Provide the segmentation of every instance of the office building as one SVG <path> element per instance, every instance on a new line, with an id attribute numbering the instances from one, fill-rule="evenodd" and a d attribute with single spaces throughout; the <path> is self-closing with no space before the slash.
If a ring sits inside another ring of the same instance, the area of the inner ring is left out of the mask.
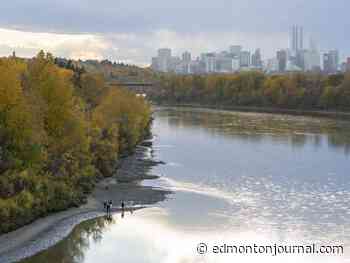
<path id="1" fill-rule="evenodd" d="M 261 69 L 262 67 L 262 62 L 260 49 L 256 49 L 255 53 L 252 55 L 252 59 L 251 61 L 252 67 L 253 67 L 257 69 Z"/>
<path id="2" fill-rule="evenodd" d="M 152 59 L 151 68 L 156 71 L 160 71 L 159 68 L 159 66 L 158 57 L 152 57 Z"/>
<path id="3" fill-rule="evenodd" d="M 339 54 L 337 50 L 332 50 L 328 52 L 323 54 L 323 69 L 326 74 L 330 74 L 335 73 L 338 71 L 339 59 Z"/>
<path id="4" fill-rule="evenodd" d="M 291 28 L 290 35 L 290 44 L 289 48 L 284 48 L 277 51 L 275 57 L 271 59 L 263 61 L 260 48 L 258 48 L 252 53 L 248 50 L 244 50 L 241 45 L 233 45 L 229 46 L 228 50 L 208 53 L 202 53 L 199 58 L 193 60 L 191 53 L 187 51 L 182 54 L 181 58 L 173 56 L 171 49 L 167 48 L 158 49 L 158 57 L 152 58 L 152 69 L 161 72 L 175 72 L 179 74 L 226 73 L 232 73 L 237 71 L 256 70 L 263 70 L 274 73 L 309 71 L 318 72 L 322 71 L 327 74 L 333 74 L 339 71 L 350 71 L 350 57 L 340 65 L 338 50 L 331 50 L 321 54 L 315 41 L 311 37 L 309 47 L 304 47 L 304 31 L 302 26 L 295 25 Z"/>
<path id="5" fill-rule="evenodd" d="M 350 57 L 348 57 L 346 61 L 346 71 L 350 71 Z"/>
<path id="6" fill-rule="evenodd" d="M 304 50 L 304 71 L 320 71 L 321 69 L 321 63 L 320 54 L 316 43 L 311 37 L 310 40 L 309 48 L 308 50 Z"/>
<path id="7" fill-rule="evenodd" d="M 347 72 L 347 64 L 348 63 L 344 62 L 340 64 L 340 71 L 343 73 Z"/>
<path id="8" fill-rule="evenodd" d="M 321 67 L 320 62 L 320 55 L 318 51 L 317 50 L 313 50 L 309 49 L 311 50 L 306 50 L 304 53 L 304 70 L 307 71 L 319 71 Z"/>
<path id="9" fill-rule="evenodd" d="M 165 48 L 161 48 L 163 49 L 159 49 L 158 52 L 158 57 L 161 58 L 170 58 L 172 53 L 171 49 Z"/>
<path id="10" fill-rule="evenodd" d="M 216 72 L 216 54 L 214 53 L 205 53 L 201 55 L 201 60 L 202 60 L 204 64 L 204 68 L 206 73 L 212 73 Z"/>
<path id="11" fill-rule="evenodd" d="M 295 58 L 294 63 L 291 64 L 293 64 L 299 68 L 299 69 L 304 70 L 305 70 L 305 55 L 307 51 L 305 50 L 299 49 L 301 50 L 296 51 L 296 55 Z"/>
<path id="12" fill-rule="evenodd" d="M 279 50 L 281 51 L 277 51 L 277 71 L 282 72 L 286 71 L 288 57 L 287 55 L 287 51 L 285 50 Z"/>
<path id="13" fill-rule="evenodd" d="M 233 56 L 240 57 L 241 52 L 242 50 L 242 46 L 238 45 L 233 45 L 231 46 L 230 47 L 230 52 Z"/>
<path id="14" fill-rule="evenodd" d="M 240 56 L 240 67 L 249 67 L 251 63 L 251 53 L 248 51 L 241 51 Z"/>
<path id="15" fill-rule="evenodd" d="M 187 63 L 191 62 L 191 53 L 186 51 L 186 53 L 185 51 L 182 55 L 182 61 L 185 62 L 189 62 Z"/>
<path id="16" fill-rule="evenodd" d="M 216 70 L 217 72 L 226 73 L 230 73 L 238 71 L 240 67 L 240 61 L 237 57 L 230 55 L 226 56 L 218 56 L 216 59 Z"/>
<path id="17" fill-rule="evenodd" d="M 292 28 L 290 38 L 290 48 L 293 53 L 293 54 L 297 55 L 296 54 L 299 50 L 303 50 L 303 27 L 302 27 L 295 25 Z"/>
<path id="18" fill-rule="evenodd" d="M 168 63 L 168 67 L 166 72 L 174 72 L 176 70 L 176 66 L 181 63 L 181 61 L 180 57 L 177 57 L 171 56 Z"/>
<path id="19" fill-rule="evenodd" d="M 168 72 L 169 70 L 170 61 L 171 57 L 171 49 L 165 48 L 158 50 L 158 65 L 159 71 L 164 72 Z"/>

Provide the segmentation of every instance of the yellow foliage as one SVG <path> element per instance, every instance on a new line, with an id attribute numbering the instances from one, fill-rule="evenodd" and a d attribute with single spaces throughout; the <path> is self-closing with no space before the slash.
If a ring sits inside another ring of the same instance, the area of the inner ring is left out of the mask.
<path id="1" fill-rule="evenodd" d="M 60 210 L 82 202 L 84 194 L 92 189 L 97 175 L 108 176 L 113 172 L 118 154 L 132 149 L 145 133 L 150 120 L 150 109 L 146 102 L 126 90 L 106 88 L 102 76 L 85 73 L 79 79 L 73 71 L 60 68 L 55 65 L 52 55 L 41 52 L 33 59 L 29 60 L 14 59 L 0 59 L 0 213 L 2 220 L 0 227 L 0 233 L 11 230 L 49 212 Z"/>

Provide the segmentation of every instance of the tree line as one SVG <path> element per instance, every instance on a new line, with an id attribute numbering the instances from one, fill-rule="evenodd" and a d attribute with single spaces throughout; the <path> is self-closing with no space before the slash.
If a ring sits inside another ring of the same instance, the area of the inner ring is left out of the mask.
<path id="1" fill-rule="evenodd" d="M 148 134 L 151 117 L 150 107 L 145 100 L 126 90 L 106 86 L 103 75 L 88 73 L 83 70 L 72 70 L 56 66 L 54 57 L 48 53 L 40 52 L 35 58 L 28 60 L 17 58 L 0 58 L 0 216 L 1 220 L 0 233 L 8 232 L 49 213 L 62 210 L 83 203 L 96 182 L 101 178 L 112 175 L 118 158 L 132 151 L 138 142 Z"/>
<path id="2" fill-rule="evenodd" d="M 152 91 L 151 97 L 155 102 L 172 103 L 195 103 L 208 105 L 269 107 L 291 109 L 316 110 L 335 110 L 350 111 L 350 73 L 331 75 L 328 76 L 314 73 L 300 73 L 280 75 L 267 75 L 260 72 L 242 72 L 234 74 L 198 75 L 177 75 L 167 74 L 158 76 L 158 87 Z"/>

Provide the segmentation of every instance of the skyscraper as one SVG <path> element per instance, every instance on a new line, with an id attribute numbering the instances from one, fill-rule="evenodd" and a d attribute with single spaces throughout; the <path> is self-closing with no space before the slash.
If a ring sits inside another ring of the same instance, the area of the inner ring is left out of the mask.
<path id="1" fill-rule="evenodd" d="M 306 50 L 303 50 L 301 49 L 296 52 L 295 61 L 295 66 L 296 66 L 301 70 L 305 70 L 305 62 L 306 52 L 307 54 Z"/>
<path id="2" fill-rule="evenodd" d="M 277 51 L 278 70 L 279 72 L 283 72 L 286 71 L 287 63 L 287 51 L 285 50 L 279 50 L 281 51 Z"/>
<path id="3" fill-rule="evenodd" d="M 256 49 L 255 53 L 252 56 L 252 62 L 251 62 L 253 67 L 258 68 L 262 68 L 262 62 L 260 49 Z"/>
<path id="4" fill-rule="evenodd" d="M 346 71 L 350 71 L 350 57 L 348 57 L 346 61 Z"/>
<path id="5" fill-rule="evenodd" d="M 303 41 L 304 43 L 303 36 L 303 27 L 302 27 L 295 25 L 292 28 L 290 38 L 290 47 L 294 54 L 295 52 L 295 55 L 298 51 L 303 49 Z"/>
<path id="6" fill-rule="evenodd" d="M 185 62 L 191 62 L 191 53 L 186 51 L 186 53 L 185 51 L 182 55 L 182 61 Z"/>
<path id="7" fill-rule="evenodd" d="M 151 68 L 156 71 L 159 71 L 159 62 L 158 57 L 152 57 L 152 61 Z"/>
<path id="8" fill-rule="evenodd" d="M 304 54 L 304 70 L 307 71 L 320 70 L 320 55 L 318 51 L 316 50 L 306 50 Z"/>
<path id="9" fill-rule="evenodd" d="M 230 47 L 230 53 L 234 56 L 238 57 L 239 59 L 242 50 L 242 46 L 238 45 L 233 45 L 231 46 Z"/>
<path id="10" fill-rule="evenodd" d="M 162 49 L 158 49 L 158 57 L 171 57 L 171 49 L 167 48 L 160 48 Z"/>
<path id="11" fill-rule="evenodd" d="M 201 59 L 203 62 L 205 66 L 205 72 L 208 73 L 212 73 L 216 72 L 217 68 L 216 67 L 216 54 L 214 53 L 203 53 L 205 54 L 201 54 Z"/>
<path id="12" fill-rule="evenodd" d="M 163 48 L 158 50 L 158 70 L 164 72 L 168 72 L 169 70 L 170 63 L 171 57 L 171 49 L 165 48 Z"/>
<path id="13" fill-rule="evenodd" d="M 304 70 L 307 71 L 319 71 L 321 67 L 320 54 L 318 50 L 316 42 L 312 39 L 310 39 L 309 49 L 304 51 Z"/>
<path id="14" fill-rule="evenodd" d="M 323 58 L 323 62 L 324 72 L 328 74 L 336 73 L 338 69 L 339 63 L 339 54 L 338 50 L 332 50 L 327 53 L 324 53 Z"/>
<path id="15" fill-rule="evenodd" d="M 241 51 L 240 56 L 240 66 L 243 67 L 249 67 L 251 63 L 251 53 L 248 51 Z"/>

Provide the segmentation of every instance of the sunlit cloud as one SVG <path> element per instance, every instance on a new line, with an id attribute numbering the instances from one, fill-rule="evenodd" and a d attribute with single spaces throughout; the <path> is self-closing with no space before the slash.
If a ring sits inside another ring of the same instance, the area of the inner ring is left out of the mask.
<path id="1" fill-rule="evenodd" d="M 47 33 L 27 32 L 5 29 L 0 29 L 1 42 L 0 43 L 0 55 L 8 55 L 12 50 L 17 52 L 18 56 L 31 57 L 41 50 L 43 50 L 54 53 L 57 56 L 66 56 L 75 59 L 81 58 L 82 59 L 102 59 L 103 51 L 109 48 L 108 44 L 104 42 L 103 38 L 95 35 L 87 34 L 63 34 Z"/>

